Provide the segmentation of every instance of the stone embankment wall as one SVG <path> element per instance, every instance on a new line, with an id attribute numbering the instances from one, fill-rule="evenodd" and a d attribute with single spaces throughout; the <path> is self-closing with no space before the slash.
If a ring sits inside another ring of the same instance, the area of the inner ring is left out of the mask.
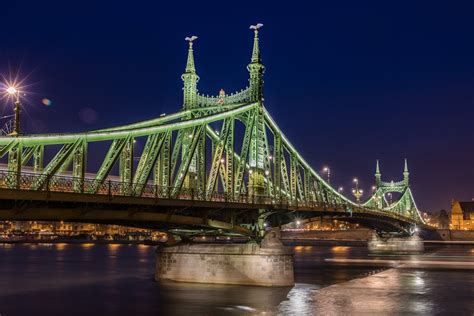
<path id="1" fill-rule="evenodd" d="M 374 231 L 370 229 L 360 228 L 362 229 L 358 229 L 335 231 L 317 231 L 313 230 L 309 231 L 299 231 L 286 230 L 281 232 L 281 237 L 286 240 L 297 239 L 318 239 L 341 240 L 361 240 L 366 241 L 370 239 Z"/>
<path id="2" fill-rule="evenodd" d="M 442 239 L 448 241 L 474 241 L 474 230 L 440 230 L 442 229 L 438 230 L 438 231 Z"/>

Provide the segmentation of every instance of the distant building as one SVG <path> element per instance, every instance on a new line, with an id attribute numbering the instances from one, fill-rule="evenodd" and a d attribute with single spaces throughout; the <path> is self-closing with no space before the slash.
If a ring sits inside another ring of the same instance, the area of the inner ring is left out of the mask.
<path id="1" fill-rule="evenodd" d="M 449 229 L 450 221 L 448 213 L 443 209 L 441 210 L 440 211 L 438 217 L 438 228 L 441 229 Z"/>
<path id="2" fill-rule="evenodd" d="M 461 230 L 469 230 L 474 229 L 474 201 L 463 202 L 454 200 L 452 204 L 451 219 L 450 229 Z"/>
<path id="3" fill-rule="evenodd" d="M 98 224 L 75 222 L 68 222 L 60 221 L 56 222 L 46 221 L 0 221 L 0 233 L 37 234 L 53 234 L 59 236 L 95 235 L 97 236 L 110 235 L 125 235 L 137 233 L 150 234 L 154 232 L 149 229 L 136 228 L 117 225 Z"/>

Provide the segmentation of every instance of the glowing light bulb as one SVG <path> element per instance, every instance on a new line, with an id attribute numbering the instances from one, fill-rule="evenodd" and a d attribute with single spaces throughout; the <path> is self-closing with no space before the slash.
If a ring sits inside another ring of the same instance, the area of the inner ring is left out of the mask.
<path id="1" fill-rule="evenodd" d="M 12 95 L 18 93 L 18 91 L 15 87 L 11 86 L 6 89 L 7 93 L 8 93 Z"/>

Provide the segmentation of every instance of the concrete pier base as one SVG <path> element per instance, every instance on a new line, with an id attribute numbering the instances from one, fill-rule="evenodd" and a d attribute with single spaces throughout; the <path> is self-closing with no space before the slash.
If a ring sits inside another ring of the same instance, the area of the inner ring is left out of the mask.
<path id="1" fill-rule="evenodd" d="M 261 245 L 255 244 L 186 244 L 160 248 L 157 249 L 157 261 L 155 275 L 155 280 L 169 280 L 183 282 L 248 285 L 269 286 L 294 286 L 293 261 L 293 252 L 288 248 L 283 246 L 280 242 L 276 243 L 267 239 L 267 242 L 263 241 Z"/>
<path id="2" fill-rule="evenodd" d="M 413 253 L 420 253 L 424 252 L 424 246 L 423 241 L 419 236 L 414 236 L 403 238 L 399 237 L 383 238 L 374 233 L 371 238 L 368 242 L 368 248 L 369 252 L 374 253 Z"/>

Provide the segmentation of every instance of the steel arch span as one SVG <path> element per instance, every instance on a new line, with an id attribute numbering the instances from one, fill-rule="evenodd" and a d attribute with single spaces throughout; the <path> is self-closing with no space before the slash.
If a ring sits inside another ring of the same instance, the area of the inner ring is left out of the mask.
<path id="1" fill-rule="evenodd" d="M 222 90 L 215 97 L 202 94 L 196 89 L 200 78 L 196 72 L 193 45 L 195 37 L 189 38 L 188 58 L 183 76 L 183 106 L 180 111 L 153 119 L 123 126 L 80 133 L 0 136 L 0 157 L 7 160 L 0 172 L 0 219 L 66 220 L 117 223 L 165 229 L 173 227 L 194 227 L 220 229 L 246 235 L 251 235 L 263 231 L 264 221 L 278 225 L 291 220 L 291 214 L 300 214 L 305 217 L 326 214 L 367 223 L 385 223 L 389 229 L 408 231 L 410 225 L 423 224 L 408 184 L 408 169 L 403 184 L 381 182 L 377 165 L 377 192 L 364 204 L 353 202 L 329 185 L 306 161 L 286 137 L 264 105 L 263 90 L 263 76 L 265 68 L 261 61 L 259 42 L 259 29 L 255 29 L 251 61 L 247 68 L 249 72 L 249 85 L 243 90 L 229 94 Z M 97 156 L 100 148 L 106 149 L 99 167 L 87 166 L 88 157 Z M 384 195 L 392 189 L 403 194 L 396 203 L 389 203 Z M 142 150 L 138 149 L 137 142 L 144 145 Z"/>

